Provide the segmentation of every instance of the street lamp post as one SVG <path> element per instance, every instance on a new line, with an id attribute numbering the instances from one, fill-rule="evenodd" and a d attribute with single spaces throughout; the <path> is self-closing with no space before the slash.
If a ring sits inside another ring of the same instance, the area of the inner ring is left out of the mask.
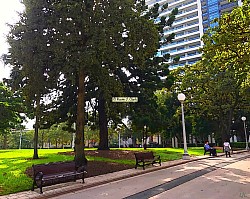
<path id="1" fill-rule="evenodd" d="M 19 149 L 21 149 L 22 143 L 22 128 L 20 131 L 19 145 Z"/>
<path id="2" fill-rule="evenodd" d="M 179 100 L 181 104 L 182 114 L 182 118 L 183 134 L 184 150 L 183 159 L 190 159 L 190 157 L 187 150 L 186 134 L 185 126 L 184 111 L 184 106 L 183 106 L 185 98 L 186 98 L 184 94 L 183 93 L 179 93 L 181 94 L 178 94 L 178 100 Z"/>
<path id="3" fill-rule="evenodd" d="M 117 125 L 118 137 L 118 147 L 121 148 L 121 132 L 122 128 L 121 124 L 119 124 Z"/>
<path id="4" fill-rule="evenodd" d="M 72 142 L 71 146 L 72 144 L 72 148 L 75 152 L 75 140 L 76 132 L 75 134 L 76 128 L 76 123 L 73 123 L 73 127 L 74 131 L 72 134 Z"/>
<path id="5" fill-rule="evenodd" d="M 121 147 L 121 136 L 120 129 L 118 129 L 118 145 L 120 149 Z"/>
<path id="6" fill-rule="evenodd" d="M 143 147 L 145 151 L 147 148 L 147 127 L 145 124 L 144 129 L 145 134 L 144 137 L 145 135 L 144 140 Z"/>
<path id="7" fill-rule="evenodd" d="M 244 125 L 244 129 L 246 142 L 246 150 L 249 150 L 247 136 L 246 127 L 245 120 L 246 122 L 246 117 L 243 116 L 241 119 L 242 119 Z"/>

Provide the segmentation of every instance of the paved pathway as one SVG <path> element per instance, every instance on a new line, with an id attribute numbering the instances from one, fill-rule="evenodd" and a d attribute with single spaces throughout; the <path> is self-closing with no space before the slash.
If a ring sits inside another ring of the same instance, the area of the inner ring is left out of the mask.
<path id="1" fill-rule="evenodd" d="M 209 196 L 214 199 L 224 198 L 224 194 L 228 199 L 240 197 L 243 194 L 247 195 L 250 190 L 250 153 L 243 153 L 241 154 L 235 155 L 231 158 L 220 157 L 200 160 L 172 167 L 133 177 L 99 186 L 55 197 L 54 199 L 80 199 L 84 198 L 105 199 L 119 199 L 123 198 L 128 199 L 138 199 L 159 198 L 168 199 L 172 198 L 199 199 L 206 198 L 205 195 Z M 241 181 L 234 183 L 236 179 Z"/>
<path id="2" fill-rule="evenodd" d="M 239 199 L 243 198 L 245 199 L 250 198 L 250 158 L 246 158 L 236 162 L 232 161 L 225 164 L 217 165 L 215 170 L 192 180 L 190 183 L 185 183 L 170 190 L 164 191 L 159 194 L 147 198 L 154 199 L 158 198 L 169 199 L 177 198 L 180 199 L 200 199 L 204 198 L 221 199 L 225 198 L 228 199 Z"/>
<path id="3" fill-rule="evenodd" d="M 224 156 L 220 158 L 210 158 L 209 156 L 193 157 L 189 161 L 185 160 L 177 160 L 163 163 L 162 166 L 154 167 L 147 167 L 146 170 L 138 169 L 131 169 L 113 173 L 107 174 L 86 179 L 84 184 L 80 183 L 80 181 L 67 183 L 46 187 L 43 189 L 45 194 L 39 194 L 39 190 L 31 191 L 27 191 L 0 197 L 0 199 L 20 199 L 33 198 L 31 199 L 40 198 L 50 198 L 54 197 L 59 198 L 76 198 L 80 196 L 79 198 L 84 198 L 88 196 L 89 191 L 102 187 L 106 187 L 103 191 L 99 192 L 101 197 L 100 198 L 105 198 L 107 188 L 111 185 L 117 185 L 117 189 L 114 189 L 114 194 L 109 193 L 106 198 L 112 199 L 111 195 L 114 195 L 114 198 L 136 197 L 136 198 L 140 195 L 135 195 L 141 192 L 147 193 L 154 192 L 158 189 L 162 190 L 163 192 L 172 187 L 176 187 L 174 183 L 180 184 L 194 179 L 199 176 L 203 176 L 208 171 L 213 170 L 212 166 L 216 166 L 217 159 L 221 159 L 221 164 L 230 163 L 230 161 L 238 161 L 237 158 L 245 157 L 249 152 L 234 154 L 233 158 L 225 158 Z M 131 183 L 135 181 L 134 190 L 129 186 Z M 160 187 L 166 182 L 171 182 L 165 187 Z M 163 179 L 153 173 L 159 172 L 159 175 L 164 177 Z M 93 192 L 89 196 L 93 198 L 98 199 L 98 196 L 93 197 Z M 128 195 L 124 195 L 121 191 L 129 193 Z M 118 197 L 118 193 L 122 193 L 123 194 Z M 178 182 L 174 180 L 179 178 Z M 149 183 L 147 182 L 153 182 L 153 185 Z M 201 161 L 205 161 L 202 164 Z M 191 174 L 195 172 L 195 175 Z M 142 181 L 138 180 L 142 178 Z M 147 192 L 144 190 L 150 190 Z M 82 194 L 86 195 L 83 197 Z"/>

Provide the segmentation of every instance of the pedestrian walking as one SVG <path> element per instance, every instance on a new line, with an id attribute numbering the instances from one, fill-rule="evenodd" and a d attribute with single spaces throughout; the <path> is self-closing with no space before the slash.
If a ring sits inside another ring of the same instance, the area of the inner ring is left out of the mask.
<path id="1" fill-rule="evenodd" d="M 223 145 L 224 149 L 224 151 L 227 158 L 228 156 L 231 157 L 230 152 L 231 148 L 230 143 L 226 140 Z"/>

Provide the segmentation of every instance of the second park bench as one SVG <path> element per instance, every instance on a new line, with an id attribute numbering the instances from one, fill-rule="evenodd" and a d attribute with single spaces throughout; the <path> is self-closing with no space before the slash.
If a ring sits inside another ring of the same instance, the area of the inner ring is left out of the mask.
<path id="1" fill-rule="evenodd" d="M 160 164 L 161 166 L 161 161 L 160 156 L 155 156 L 152 151 L 148 152 L 136 152 L 135 155 L 136 162 L 135 169 L 140 166 L 144 168 L 142 169 L 145 170 L 145 166 L 148 165 L 152 165 L 156 163 Z"/>

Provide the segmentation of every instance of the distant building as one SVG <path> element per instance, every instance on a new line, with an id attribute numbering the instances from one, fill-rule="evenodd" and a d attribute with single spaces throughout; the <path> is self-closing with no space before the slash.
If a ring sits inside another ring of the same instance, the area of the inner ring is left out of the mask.
<path id="1" fill-rule="evenodd" d="M 230 12 L 235 7 L 241 4 L 241 1 L 235 2 L 229 2 L 226 0 L 146 0 L 146 4 L 150 7 L 157 3 L 161 6 L 168 2 L 168 9 L 161 12 L 159 17 L 164 16 L 168 16 L 174 8 L 178 8 L 179 12 L 174 23 L 173 23 L 172 27 L 166 27 L 163 33 L 167 35 L 171 33 L 175 33 L 175 38 L 172 43 L 162 46 L 159 50 L 158 56 L 161 56 L 167 53 L 170 53 L 171 57 L 180 56 L 180 61 L 176 64 L 170 65 L 170 69 L 176 68 L 176 67 L 194 63 L 201 59 L 201 53 L 198 52 L 198 50 L 203 44 L 201 38 L 204 33 L 209 27 L 217 25 L 212 23 L 213 19 L 220 17 L 224 12 Z"/>

